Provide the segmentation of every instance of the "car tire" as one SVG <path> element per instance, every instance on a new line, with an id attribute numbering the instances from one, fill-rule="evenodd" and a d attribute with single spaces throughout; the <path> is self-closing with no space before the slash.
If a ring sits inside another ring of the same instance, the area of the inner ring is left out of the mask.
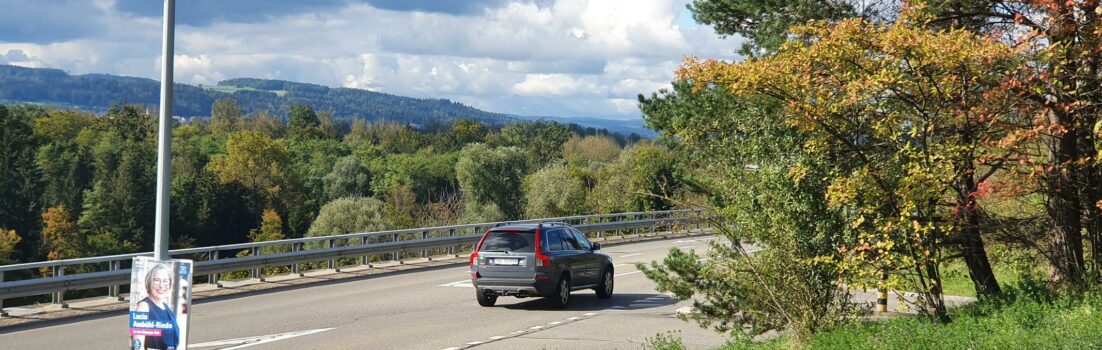
<path id="1" fill-rule="evenodd" d="M 612 297 L 614 286 L 614 277 L 612 268 L 607 268 L 603 274 L 600 283 L 594 288 L 596 292 L 597 297 L 601 299 L 608 299 Z"/>
<path id="2" fill-rule="evenodd" d="M 491 307 L 495 305 L 498 296 L 486 294 L 476 288 L 476 298 L 480 306 L 487 307 Z"/>
<path id="3" fill-rule="evenodd" d="M 567 307 L 570 297 L 570 279 L 564 276 L 559 282 L 553 295 L 548 296 L 551 306 L 556 309 L 563 309 Z"/>

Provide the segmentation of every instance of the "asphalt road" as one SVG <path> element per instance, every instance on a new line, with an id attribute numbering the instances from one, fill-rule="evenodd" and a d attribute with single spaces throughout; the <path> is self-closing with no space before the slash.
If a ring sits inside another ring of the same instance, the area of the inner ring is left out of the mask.
<path id="1" fill-rule="evenodd" d="M 454 266 L 320 285 L 306 286 L 200 302 L 192 306 L 190 349 L 456 349 L 639 349 L 647 337 L 675 330 L 690 349 L 713 349 L 726 342 L 722 335 L 675 318 L 675 310 L 690 305 L 653 290 L 655 285 L 634 267 L 634 263 L 661 259 L 670 248 L 706 250 L 706 236 L 636 243 L 607 247 L 604 252 L 613 256 L 616 267 L 616 289 L 611 300 L 597 299 L 593 291 L 576 291 L 567 310 L 554 310 L 541 298 L 500 298 L 496 307 L 486 308 L 477 305 L 466 265 Z M 127 345 L 127 314 L 118 311 L 110 316 L 0 333 L 0 349 L 124 349 Z"/>

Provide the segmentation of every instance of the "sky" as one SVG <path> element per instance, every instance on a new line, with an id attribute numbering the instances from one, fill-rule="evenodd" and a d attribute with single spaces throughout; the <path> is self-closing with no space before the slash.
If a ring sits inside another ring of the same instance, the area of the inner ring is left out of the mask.
<path id="1" fill-rule="evenodd" d="M 213 85 L 224 79 L 247 77 L 288 80 L 337 87 L 357 88 L 412 97 L 449 99 L 489 111 L 519 115 L 640 119 L 636 97 L 668 86 L 685 55 L 735 60 L 740 38 L 719 36 L 709 27 L 695 24 L 685 6 L 685 0 L 181 0 L 177 2 L 175 76 L 177 83 Z M 62 69 L 72 74 L 103 73 L 159 79 L 163 0 L 0 0 L 0 64 Z"/>

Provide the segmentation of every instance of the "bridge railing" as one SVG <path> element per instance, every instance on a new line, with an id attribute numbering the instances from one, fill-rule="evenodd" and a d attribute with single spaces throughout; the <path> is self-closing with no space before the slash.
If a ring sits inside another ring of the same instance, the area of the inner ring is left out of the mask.
<path id="1" fill-rule="evenodd" d="M 609 236 L 680 229 L 701 230 L 709 223 L 702 209 L 679 210 L 590 215 L 433 227 L 346 234 L 171 250 L 169 256 L 195 260 L 195 277 L 204 276 L 207 283 L 219 283 L 221 274 L 244 271 L 252 278 L 263 280 L 265 269 L 279 268 L 281 272 L 302 274 L 307 269 L 331 269 L 339 271 L 342 266 L 370 265 L 379 261 L 400 261 L 410 258 L 430 258 L 435 255 L 457 255 L 469 251 L 488 228 L 512 224 L 551 222 L 566 222 L 600 241 Z M 133 257 L 153 255 L 149 252 L 18 264 L 0 266 L 0 316 L 5 316 L 2 312 L 4 299 L 51 294 L 53 303 L 67 308 L 64 297 L 67 291 L 107 288 L 107 296 L 121 300 L 120 288 L 130 283 L 130 264 Z M 5 272 L 9 277 L 24 276 L 44 276 L 4 282 Z"/>

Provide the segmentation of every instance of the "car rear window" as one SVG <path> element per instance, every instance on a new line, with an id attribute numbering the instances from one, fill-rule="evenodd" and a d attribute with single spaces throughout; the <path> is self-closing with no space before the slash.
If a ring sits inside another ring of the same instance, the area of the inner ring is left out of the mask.
<path id="1" fill-rule="evenodd" d="M 489 231 L 479 250 L 482 251 L 497 251 L 520 252 L 534 252 L 535 233 L 531 231 Z"/>

